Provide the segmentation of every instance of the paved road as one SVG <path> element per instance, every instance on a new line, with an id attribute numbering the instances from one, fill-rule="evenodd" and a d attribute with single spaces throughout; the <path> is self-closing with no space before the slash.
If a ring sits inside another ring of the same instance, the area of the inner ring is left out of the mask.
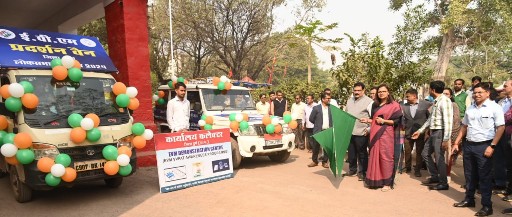
<path id="1" fill-rule="evenodd" d="M 0 179 L 0 216 L 49 216 L 53 217 L 68 216 L 142 216 L 146 217 L 155 216 L 290 216 L 452 216 L 472 216 L 481 207 L 471 208 L 453 208 L 452 203 L 463 199 L 463 189 L 459 188 L 461 181 L 461 161 L 455 166 L 450 190 L 441 192 L 431 191 L 419 184 L 421 180 L 406 174 L 398 176 L 396 188 L 389 192 L 367 189 L 354 177 L 334 178 L 328 170 L 320 167 L 311 168 L 305 167 L 310 161 L 310 154 L 296 149 L 289 160 L 283 164 L 272 163 L 265 156 L 242 161 L 242 169 L 237 171 L 235 177 L 231 179 L 164 194 L 159 193 L 157 174 L 156 168 L 141 168 L 134 176 L 128 177 L 119 189 L 108 189 L 100 182 L 77 186 L 70 189 L 59 189 L 52 191 L 37 192 L 32 202 L 20 204 L 14 200 L 6 178 Z M 493 196 L 495 216 L 499 216 L 500 211 L 504 208 L 512 207 L 509 203 L 501 201 L 499 196 Z"/>

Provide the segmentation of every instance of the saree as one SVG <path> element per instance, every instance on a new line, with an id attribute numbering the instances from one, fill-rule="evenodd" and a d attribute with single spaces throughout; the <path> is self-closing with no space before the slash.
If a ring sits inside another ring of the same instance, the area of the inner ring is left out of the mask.
<path id="1" fill-rule="evenodd" d="M 401 149 L 400 142 L 400 134 L 399 125 L 402 115 L 401 108 L 397 102 L 393 102 L 372 109 L 372 117 L 373 121 L 370 129 L 369 160 L 365 183 L 369 187 L 377 187 L 388 186 L 393 187 L 394 181 L 394 176 L 398 163 Z M 394 125 L 379 125 L 375 120 L 379 116 L 386 120 L 393 120 Z"/>

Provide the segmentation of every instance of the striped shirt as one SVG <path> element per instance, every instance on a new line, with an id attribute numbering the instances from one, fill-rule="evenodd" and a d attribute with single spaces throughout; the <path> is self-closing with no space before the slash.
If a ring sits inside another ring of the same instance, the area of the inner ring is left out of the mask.
<path id="1" fill-rule="evenodd" d="M 443 141 L 449 141 L 451 136 L 453 125 L 453 108 L 451 100 L 443 94 L 441 94 L 435 99 L 434 104 L 431 111 L 429 119 L 418 131 L 422 134 L 428 126 L 432 130 L 437 130 L 441 129 L 444 130 Z"/>

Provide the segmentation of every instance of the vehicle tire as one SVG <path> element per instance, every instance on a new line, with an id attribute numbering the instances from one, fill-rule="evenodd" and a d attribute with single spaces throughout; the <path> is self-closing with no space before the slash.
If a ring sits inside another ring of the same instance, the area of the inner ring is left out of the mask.
<path id="1" fill-rule="evenodd" d="M 107 187 L 112 188 L 117 188 L 121 185 L 123 181 L 123 177 L 118 177 L 114 178 L 106 179 L 104 180 Z"/>
<path id="2" fill-rule="evenodd" d="M 19 176 L 15 166 L 10 166 L 10 183 L 14 193 L 15 199 L 20 203 L 24 203 L 30 201 L 32 198 L 32 189 L 29 187 L 19 179 Z"/>
<path id="3" fill-rule="evenodd" d="M 270 159 L 271 160 L 275 162 L 282 163 L 286 161 L 289 157 L 291 153 L 286 150 L 283 150 L 268 156 Z"/>
<path id="4" fill-rule="evenodd" d="M 236 139 L 232 137 L 231 140 L 232 157 L 233 163 L 233 169 L 238 169 L 240 165 L 242 158 L 241 154 L 240 153 L 238 143 Z"/>

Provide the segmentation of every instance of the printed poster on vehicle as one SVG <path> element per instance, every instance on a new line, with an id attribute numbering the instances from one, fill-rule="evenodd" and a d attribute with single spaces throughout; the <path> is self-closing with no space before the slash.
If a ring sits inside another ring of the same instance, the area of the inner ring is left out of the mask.
<path id="1" fill-rule="evenodd" d="M 158 134 L 155 135 L 155 142 L 158 174 L 159 178 L 160 192 L 165 193 L 182 189 L 198 185 L 205 184 L 233 177 L 232 156 L 231 152 L 230 129 L 216 129 L 218 130 L 180 132 L 176 133 Z"/>

